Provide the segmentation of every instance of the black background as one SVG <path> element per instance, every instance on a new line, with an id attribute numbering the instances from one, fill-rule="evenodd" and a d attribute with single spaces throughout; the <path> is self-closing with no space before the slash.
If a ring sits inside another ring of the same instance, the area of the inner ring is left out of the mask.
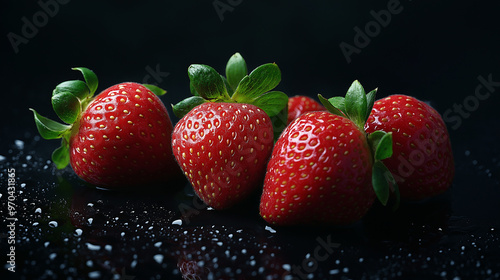
<path id="1" fill-rule="evenodd" d="M 451 193 L 447 197 L 454 216 L 467 216 L 477 224 L 486 228 L 497 225 L 500 218 L 499 155 L 498 141 L 500 137 L 497 113 L 500 87 L 494 88 L 489 97 L 474 104 L 465 102 L 473 100 L 479 76 L 500 82 L 500 30 L 498 1 L 399 1 L 401 12 L 392 15 L 389 23 L 380 29 L 358 53 L 350 55 L 351 62 L 347 61 L 339 46 L 343 42 L 355 46 L 356 27 L 362 29 L 374 19 L 371 11 L 378 12 L 394 1 L 258 1 L 254 0 L 228 1 L 72 1 L 58 5 L 58 11 L 46 18 L 36 17 L 43 9 L 38 1 L 3 1 L 0 12 L 1 32 L 1 88 L 0 115 L 1 119 L 0 155 L 6 156 L 11 153 L 14 139 L 32 139 L 36 131 L 29 108 L 36 108 L 41 114 L 56 119 L 50 105 L 51 90 L 62 81 L 82 78 L 70 67 L 83 66 L 92 69 L 99 76 L 100 90 L 123 81 L 143 82 L 150 69 L 158 69 L 163 73 L 160 80 L 148 80 L 169 91 L 162 99 L 168 107 L 189 95 L 188 66 L 193 63 L 209 64 L 223 74 L 228 57 L 239 51 L 246 60 L 249 70 L 267 62 L 276 62 L 282 71 L 282 80 L 278 88 L 290 96 L 301 94 L 315 97 L 319 92 L 327 97 L 343 95 L 353 80 L 358 79 L 366 89 L 379 88 L 378 97 L 399 93 L 407 94 L 429 102 L 442 114 L 448 112 L 457 119 L 456 105 L 469 106 L 468 114 L 459 117 L 460 123 L 446 117 L 456 160 L 457 174 Z M 15 34 L 23 37 L 24 17 L 30 22 L 43 21 L 26 41 L 15 48 L 9 38 Z M 47 159 L 58 141 L 48 141 L 35 152 Z M 215 2 L 233 4 L 230 10 L 216 12 Z"/>

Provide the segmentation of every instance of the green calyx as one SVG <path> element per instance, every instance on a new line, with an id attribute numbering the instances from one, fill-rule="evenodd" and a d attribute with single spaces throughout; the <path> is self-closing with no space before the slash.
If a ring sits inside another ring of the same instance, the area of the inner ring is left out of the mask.
<path id="1" fill-rule="evenodd" d="M 200 64 L 189 65 L 188 74 L 190 81 L 190 89 L 193 96 L 185 99 L 178 103 L 172 106 L 174 114 L 178 117 L 181 118 L 193 108 L 203 103 L 210 102 L 220 102 L 252 104 L 260 108 L 264 111 L 272 118 L 275 134 L 279 135 L 282 129 L 286 126 L 288 97 L 286 94 L 280 91 L 271 91 L 278 85 L 281 80 L 281 72 L 278 66 L 274 63 L 265 64 L 258 67 L 248 74 L 247 66 L 245 61 L 239 53 L 235 53 L 227 62 L 225 76 L 220 75 L 216 70 L 209 66 Z"/>
<path id="2" fill-rule="evenodd" d="M 65 124 L 60 123 L 47 118 L 41 115 L 36 110 L 29 108 L 33 113 L 36 126 L 42 138 L 47 139 L 57 139 L 62 138 L 61 146 L 54 151 L 52 155 L 52 160 L 58 169 L 65 168 L 69 163 L 69 144 L 73 129 L 79 121 L 81 115 L 86 109 L 88 105 L 93 99 L 98 86 L 98 78 L 92 70 L 82 67 L 71 68 L 73 70 L 80 71 L 84 78 L 84 81 L 78 80 L 65 81 L 56 86 L 52 93 L 52 106 L 56 114 Z M 159 96 L 167 92 L 154 85 L 143 85 Z"/>
<path id="3" fill-rule="evenodd" d="M 367 135 L 367 141 L 371 149 L 373 162 L 372 173 L 372 184 L 376 195 L 379 201 L 385 206 L 388 202 L 390 197 L 390 193 L 393 192 L 395 199 L 394 207 L 397 208 L 400 200 L 398 187 L 392 174 L 387 168 L 382 161 L 392 156 L 392 132 L 387 133 L 383 131 L 376 131 Z M 318 96 L 319 100 L 330 113 L 347 118 L 354 122 L 358 128 L 366 134 L 364 127 L 367 120 L 372 110 L 375 100 L 377 88 L 367 93 L 365 91 L 361 84 L 356 80 L 351 85 L 344 97 L 337 96 L 327 99 L 320 94 Z"/>

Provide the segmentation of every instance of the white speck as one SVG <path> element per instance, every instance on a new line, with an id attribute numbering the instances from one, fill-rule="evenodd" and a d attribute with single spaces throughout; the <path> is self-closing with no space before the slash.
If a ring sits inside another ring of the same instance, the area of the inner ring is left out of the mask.
<path id="1" fill-rule="evenodd" d="M 334 270 L 330 270 L 329 273 L 330 275 L 334 275 L 339 273 L 340 272 L 339 269 L 332 269 Z"/>
<path id="2" fill-rule="evenodd" d="M 465 246 L 463 246 L 462 245 L 461 250 L 465 250 Z"/>
<path id="3" fill-rule="evenodd" d="M 222 246 L 223 244 L 223 242 L 219 242 L 221 241 L 217 242 L 218 247 L 219 246 Z"/>
<path id="4" fill-rule="evenodd" d="M 204 267 L 204 263 L 205 265 L 204 261 L 199 261 L 198 263 L 197 261 L 197 266 L 200 267 Z"/>
<path id="5" fill-rule="evenodd" d="M 81 229 L 75 229 L 75 235 L 77 236 L 81 236 L 83 232 L 83 230 Z"/>
<path id="6" fill-rule="evenodd" d="M 32 159 L 32 156 L 31 155 L 27 155 L 26 157 L 26 161 L 27 159 L 28 161 Z"/>
<path id="7" fill-rule="evenodd" d="M 251 260 L 250 263 L 251 266 L 255 266 L 256 262 L 255 260 Z"/>
<path id="8" fill-rule="evenodd" d="M 125 232 L 121 232 L 121 235 L 122 237 L 125 236 Z"/>
<path id="9" fill-rule="evenodd" d="M 344 273 L 348 273 L 349 272 L 349 268 L 345 267 L 343 270 Z"/>
<path id="10" fill-rule="evenodd" d="M 241 250 L 242 254 L 246 254 L 247 252 L 247 250 L 245 249 L 243 249 Z"/>
<path id="11" fill-rule="evenodd" d="M 171 223 L 174 225 L 182 225 L 182 220 L 180 219 L 176 219 L 178 220 L 175 220 Z"/>
<path id="12" fill-rule="evenodd" d="M 22 149 L 20 150 L 24 149 L 24 142 L 21 140 L 15 140 L 14 143 L 15 141 L 15 145 L 18 149 Z"/>
<path id="13" fill-rule="evenodd" d="M 441 277 L 445 277 L 447 273 L 445 272 L 447 271 L 442 271 L 440 274 Z"/>
<path id="14" fill-rule="evenodd" d="M 158 255 L 154 255 L 154 259 L 157 263 L 161 264 L 163 262 L 164 256 L 160 254 L 156 254 Z"/>
<path id="15" fill-rule="evenodd" d="M 359 258 L 359 262 L 362 263 L 364 260 L 364 258 Z"/>
<path id="16" fill-rule="evenodd" d="M 57 254 L 56 253 L 52 253 L 49 255 L 49 259 L 52 260 L 54 260 L 56 258 Z"/>
<path id="17" fill-rule="evenodd" d="M 133 260 L 131 264 L 131 268 L 135 268 L 137 264 L 137 260 Z"/>
<path id="18" fill-rule="evenodd" d="M 26 186 L 26 183 L 22 183 L 19 185 L 23 188 L 27 187 Z"/>
<path id="19" fill-rule="evenodd" d="M 42 213 L 42 212 L 41 208 L 37 208 L 36 210 L 35 208 L 35 213 Z"/>
<path id="20" fill-rule="evenodd" d="M 229 234 L 228 236 L 229 238 L 233 238 L 233 234 Z"/>
<path id="21" fill-rule="evenodd" d="M 0 161 L 3 161 L 7 158 L 5 156 L 0 155 Z"/>
<path id="22" fill-rule="evenodd" d="M 109 251 L 110 253 L 112 249 L 112 246 L 108 244 L 109 245 L 105 245 L 105 250 Z"/>
<path id="23" fill-rule="evenodd" d="M 93 267 L 93 261 L 92 260 L 88 260 L 86 263 L 87 266 L 89 267 Z"/>
<path id="24" fill-rule="evenodd" d="M 93 221 L 93 218 L 88 218 L 88 224 L 91 225 Z"/>
<path id="25" fill-rule="evenodd" d="M 158 242 L 154 244 L 154 246 L 159 248 L 162 244 L 162 242 Z"/>
<path id="26" fill-rule="evenodd" d="M 38 226 L 40 224 L 37 222 L 35 222 L 31 225 L 34 226 Z"/>
<path id="27" fill-rule="evenodd" d="M 48 247 L 50 243 L 49 241 L 48 241 L 44 243 L 44 247 Z"/>
<path id="28" fill-rule="evenodd" d="M 282 268 L 287 271 L 291 271 L 291 267 L 290 264 L 284 264 L 283 263 Z"/>
<path id="29" fill-rule="evenodd" d="M 86 245 L 89 250 L 96 251 L 101 249 L 101 246 L 99 245 L 95 245 L 87 242 Z"/>
<path id="30" fill-rule="evenodd" d="M 207 207 L 207 210 L 211 210 L 210 211 L 215 209 L 211 207 Z"/>
<path id="31" fill-rule="evenodd" d="M 88 277 L 92 279 L 97 279 L 101 278 L 101 273 L 98 271 L 92 271 L 94 272 L 89 272 Z"/>
<path id="32" fill-rule="evenodd" d="M 93 207 L 95 205 L 92 203 L 88 203 L 87 206 L 89 207 Z"/>
<path id="33" fill-rule="evenodd" d="M 275 230 L 269 226 L 266 226 L 265 229 L 266 230 L 272 233 L 276 233 L 276 230 Z"/>
<path id="34" fill-rule="evenodd" d="M 50 221 L 49 224 L 50 227 L 54 228 L 58 226 L 58 222 L 56 221 Z"/>

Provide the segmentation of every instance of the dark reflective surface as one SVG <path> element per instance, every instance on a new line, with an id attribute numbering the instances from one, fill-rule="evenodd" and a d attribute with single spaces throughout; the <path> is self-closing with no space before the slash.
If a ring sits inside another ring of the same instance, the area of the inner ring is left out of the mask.
<path id="1" fill-rule="evenodd" d="M 476 157 L 473 153 L 484 147 L 463 148 L 463 140 L 457 139 L 455 149 L 457 164 L 456 180 L 450 191 L 440 196 L 420 202 L 405 203 L 395 212 L 376 204 L 362 221 L 348 227 L 294 227 L 286 228 L 270 227 L 258 216 L 258 195 L 229 211 L 215 211 L 194 197 L 185 181 L 175 183 L 176 189 L 169 191 L 146 186 L 136 191 L 114 192 L 96 189 L 88 186 L 74 175 L 71 169 L 57 171 L 49 160 L 51 142 L 41 141 L 35 134 L 25 132 L 22 137 L 7 140 L 1 153 L 2 204 L 2 279 L 139 279 L 399 279 L 491 279 L 500 278 L 500 235 L 498 198 L 500 194 L 497 174 L 499 169 L 498 149 L 490 149 L 490 158 Z M 15 208 L 15 273 L 8 272 L 9 234 L 7 177 L 14 168 L 16 177 L 14 198 Z"/>

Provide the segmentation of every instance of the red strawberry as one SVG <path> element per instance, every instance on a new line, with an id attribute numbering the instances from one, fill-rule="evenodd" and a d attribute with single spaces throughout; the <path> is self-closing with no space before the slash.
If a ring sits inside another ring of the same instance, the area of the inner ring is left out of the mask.
<path id="1" fill-rule="evenodd" d="M 445 124 L 439 113 L 429 105 L 412 97 L 404 95 L 392 95 L 376 102 L 365 126 L 367 133 L 377 130 L 381 130 L 393 133 L 393 148 L 394 156 L 384 160 L 385 165 L 393 174 L 398 184 L 402 198 L 416 200 L 434 196 L 447 190 L 452 182 L 454 174 L 454 163 L 450 140 Z"/>
<path id="2" fill-rule="evenodd" d="M 362 127 L 370 110 L 375 91 L 370 92 L 367 96 L 360 84 L 356 80 L 349 90 L 345 99 L 345 106 L 339 106 L 342 111 L 320 96 L 320 100 L 330 112 L 310 112 L 299 117 L 285 129 L 276 143 L 268 167 L 260 204 L 260 214 L 269 223 L 280 225 L 289 225 L 319 223 L 324 224 L 348 224 L 361 219 L 369 209 L 375 198 L 374 188 L 384 204 L 388 201 L 388 183 L 383 180 L 385 171 L 379 159 L 388 156 L 387 145 L 390 151 L 390 134 L 381 133 L 377 138 L 367 138 Z M 372 157 L 370 146 L 371 144 L 375 153 Z"/>
<path id="3" fill-rule="evenodd" d="M 297 95 L 289 98 L 288 103 L 288 124 L 306 112 L 321 111 L 326 109 L 319 103 L 310 97 Z"/>
<path id="4" fill-rule="evenodd" d="M 209 66 L 196 64 L 190 66 L 188 72 L 191 82 L 191 90 L 195 95 L 173 106 L 174 113 L 182 118 L 175 126 L 172 138 L 172 147 L 176 160 L 199 197 L 208 205 L 218 209 L 228 208 L 243 200 L 260 186 L 265 175 L 266 165 L 273 146 L 273 123 L 271 117 L 286 111 L 287 97 L 284 93 L 276 91 L 270 92 L 280 81 L 280 71 L 276 64 L 264 64 L 247 75 L 246 65 L 241 55 L 236 54 L 229 60 L 226 70 L 227 80 Z"/>
<path id="5" fill-rule="evenodd" d="M 210 103 L 202 104 L 194 108 L 177 123 L 173 131 L 172 146 L 175 157 L 197 194 L 206 204 L 218 209 L 227 208 L 246 196 L 253 191 L 263 178 L 267 162 L 273 146 L 273 132 L 270 118 L 264 111 L 253 105 L 247 104 L 225 103 Z"/>
<path id="6" fill-rule="evenodd" d="M 96 186 L 108 188 L 120 188 L 143 184 L 165 182 L 180 173 L 173 158 L 170 144 L 173 127 L 165 107 L 161 101 L 148 87 L 135 83 L 122 83 L 108 88 L 94 98 L 93 94 L 97 87 L 97 79 L 91 71 L 85 68 L 75 68 L 82 72 L 86 81 L 68 81 L 57 86 L 53 93 L 52 102 L 55 111 L 62 120 L 71 125 L 62 125 L 41 116 L 33 110 L 35 115 L 35 120 L 40 133 L 46 139 L 62 138 L 62 146 L 53 153 L 53 160 L 58 168 L 64 168 L 69 162 L 76 174 L 84 180 Z M 147 86 L 155 90 L 161 90 L 153 86 Z"/>

